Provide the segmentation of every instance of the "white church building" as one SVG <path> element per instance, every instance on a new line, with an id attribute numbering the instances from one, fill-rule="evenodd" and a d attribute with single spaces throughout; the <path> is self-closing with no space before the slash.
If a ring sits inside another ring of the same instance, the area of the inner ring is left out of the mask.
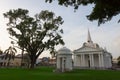
<path id="1" fill-rule="evenodd" d="M 57 62 L 56 67 L 57 65 L 57 70 L 61 71 L 59 72 L 71 71 L 73 68 L 73 64 L 72 55 L 72 51 L 69 49 L 65 47 L 64 47 L 60 49 L 59 49 L 57 53 L 56 60 L 57 58 Z"/>
<path id="2" fill-rule="evenodd" d="M 104 69 L 111 68 L 112 66 L 112 57 L 111 53 L 110 53 L 105 49 L 101 48 L 97 43 L 93 43 L 92 39 L 91 38 L 89 30 L 88 31 L 88 37 L 87 42 L 83 43 L 83 46 L 82 47 L 78 49 L 73 51 L 73 52 L 69 49 L 65 47 L 62 48 L 58 50 L 56 56 L 57 62 L 56 66 L 58 71 L 59 70 L 63 72 L 66 71 L 70 71 L 74 68 L 80 68 L 84 69 L 82 68 L 93 69 Z"/>
<path id="3" fill-rule="evenodd" d="M 111 53 L 110 53 L 105 49 L 101 48 L 97 43 L 93 43 L 92 39 L 91 38 L 89 30 L 88 31 L 88 37 L 87 42 L 83 43 L 83 46 L 82 47 L 78 49 L 73 51 L 74 55 L 74 67 L 81 68 L 111 68 L 112 66 L 112 57 Z"/>

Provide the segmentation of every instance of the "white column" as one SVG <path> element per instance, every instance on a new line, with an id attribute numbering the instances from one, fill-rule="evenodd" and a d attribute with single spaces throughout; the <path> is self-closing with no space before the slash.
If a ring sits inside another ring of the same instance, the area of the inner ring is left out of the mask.
<path id="1" fill-rule="evenodd" d="M 61 62 L 62 60 L 61 64 L 62 62 L 62 72 L 64 72 L 64 64 L 63 57 L 61 57 Z"/>
<path id="2" fill-rule="evenodd" d="M 76 59 L 76 55 L 74 53 L 73 58 L 74 63 L 73 66 L 75 66 Z"/>
<path id="3" fill-rule="evenodd" d="M 63 56 L 61 62 L 62 60 L 62 72 L 64 72 L 64 59 Z"/>
<path id="4" fill-rule="evenodd" d="M 92 53 L 91 55 L 92 63 L 92 67 L 94 67 L 94 57 Z"/>
<path id="5" fill-rule="evenodd" d="M 80 56 L 79 55 L 75 55 L 74 64 L 74 66 L 80 66 L 81 62 Z"/>
<path id="6" fill-rule="evenodd" d="M 81 54 L 81 66 L 84 67 L 85 65 L 85 55 L 83 54 Z"/>
<path id="7" fill-rule="evenodd" d="M 103 54 L 101 54 L 101 64 L 103 68 L 104 66 Z"/>
<path id="8" fill-rule="evenodd" d="M 81 60 L 80 61 L 80 56 L 77 55 L 76 61 L 77 59 L 76 64 L 78 66 L 80 66 Z"/>
<path id="9" fill-rule="evenodd" d="M 85 67 L 85 54 L 81 55 L 83 56 L 83 67 Z"/>
<path id="10" fill-rule="evenodd" d="M 74 54 L 74 66 L 77 66 L 77 56 L 78 55 Z"/>
<path id="11" fill-rule="evenodd" d="M 57 55 L 56 57 L 57 61 L 56 62 L 57 69 L 60 68 L 60 57 L 59 59 Z"/>
<path id="12" fill-rule="evenodd" d="M 80 57 L 81 59 L 81 63 L 80 64 L 82 68 L 83 65 L 83 58 L 81 53 Z"/>
<path id="13" fill-rule="evenodd" d="M 99 60 L 99 67 L 101 67 L 101 54 L 98 54 Z"/>
<path id="14" fill-rule="evenodd" d="M 92 65 L 91 54 L 89 54 L 90 66 L 91 68 Z"/>

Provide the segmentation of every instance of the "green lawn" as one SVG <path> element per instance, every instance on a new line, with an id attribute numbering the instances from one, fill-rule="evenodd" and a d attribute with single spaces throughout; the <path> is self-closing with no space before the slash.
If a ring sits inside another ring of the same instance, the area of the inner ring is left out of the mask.
<path id="1" fill-rule="evenodd" d="M 120 80 L 120 71 L 104 70 L 75 70 L 71 72 L 62 73 L 58 73 L 52 72 L 54 68 L 48 67 L 42 67 L 35 69 L 31 70 L 27 69 L 12 68 L 10 69 L 0 68 L 0 80 Z"/>

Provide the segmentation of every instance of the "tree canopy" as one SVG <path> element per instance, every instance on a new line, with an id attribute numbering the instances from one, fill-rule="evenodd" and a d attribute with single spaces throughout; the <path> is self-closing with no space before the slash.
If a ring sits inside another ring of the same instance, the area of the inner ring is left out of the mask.
<path id="1" fill-rule="evenodd" d="M 87 6 L 89 4 L 93 4 L 94 6 L 92 12 L 88 15 L 87 16 L 88 20 L 92 21 L 97 20 L 98 21 L 98 25 L 99 25 L 106 22 L 111 20 L 112 18 L 120 13 L 120 0 L 58 0 L 58 4 L 64 6 L 70 6 L 74 7 L 75 10 L 79 8 L 80 4 L 81 5 Z M 45 0 L 45 1 L 50 3 L 54 1 L 55 0 Z M 120 20 L 117 21 L 120 22 Z"/>
<path id="2" fill-rule="evenodd" d="M 8 28 L 7 29 L 10 35 L 12 36 L 17 40 L 15 40 L 23 51 L 23 48 L 28 54 L 30 58 L 31 62 L 30 64 L 30 68 L 34 68 L 34 63 L 35 65 L 36 60 L 39 56 L 44 50 L 50 50 L 50 52 L 54 52 L 55 48 L 55 46 L 60 44 L 64 44 L 64 42 L 61 36 L 61 35 L 63 32 L 63 31 L 59 26 L 63 24 L 63 21 L 61 17 L 59 16 L 54 16 L 56 15 L 52 12 L 50 12 L 46 10 L 42 11 L 34 16 L 34 17 L 29 16 L 29 11 L 24 9 L 14 9 L 9 11 L 5 13 L 4 14 L 5 18 L 8 18 L 9 22 L 7 24 Z"/>

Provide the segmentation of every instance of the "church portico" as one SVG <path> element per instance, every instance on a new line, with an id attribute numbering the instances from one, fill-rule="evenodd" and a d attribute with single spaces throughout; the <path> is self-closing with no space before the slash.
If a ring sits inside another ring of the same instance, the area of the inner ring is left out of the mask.
<path id="1" fill-rule="evenodd" d="M 103 65 L 102 59 L 102 55 L 98 54 L 94 54 L 90 53 L 88 54 L 81 54 L 77 55 L 76 60 L 75 58 L 76 61 L 74 63 L 76 67 L 81 66 L 79 67 L 86 68 L 94 68 L 103 67 L 104 63 Z"/>

